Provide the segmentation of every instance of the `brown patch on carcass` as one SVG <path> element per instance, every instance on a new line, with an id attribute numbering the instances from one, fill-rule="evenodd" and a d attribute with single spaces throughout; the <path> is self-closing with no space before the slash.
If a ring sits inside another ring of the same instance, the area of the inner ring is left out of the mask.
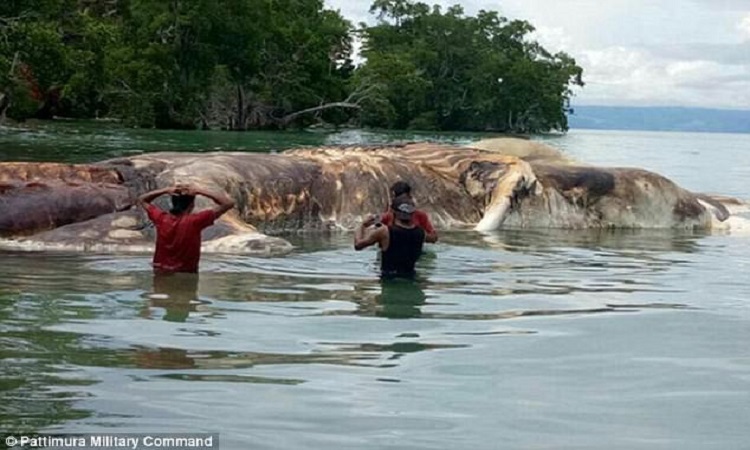
<path id="1" fill-rule="evenodd" d="M 672 205 L 672 213 L 674 220 L 678 223 L 689 222 L 699 220 L 706 212 L 706 208 L 700 204 L 696 195 L 683 189 L 667 178 L 655 173 L 640 169 L 611 169 L 618 179 L 616 196 L 634 205 L 662 202 L 665 206 Z M 664 210 L 665 215 L 670 210 Z"/>
<path id="2" fill-rule="evenodd" d="M 725 221 L 729 218 L 731 214 L 727 207 L 727 205 L 734 207 L 742 206 L 743 204 L 739 199 L 728 197 L 714 196 L 703 194 L 696 194 L 699 199 L 710 205 L 714 208 L 712 212 L 719 221 Z"/>
<path id="3" fill-rule="evenodd" d="M 319 174 L 318 165 L 280 155 L 234 152 L 217 152 L 200 154 L 156 153 L 129 158 L 129 163 L 118 161 L 107 162 L 126 174 L 125 179 L 151 180 L 155 187 L 162 187 L 177 183 L 187 183 L 215 192 L 225 192 L 234 199 L 239 217 L 245 222 L 266 230 L 302 228 L 316 207 L 309 194 L 313 181 Z M 214 206 L 210 200 L 198 197 L 197 208 Z"/>
<path id="4" fill-rule="evenodd" d="M 594 203 L 600 198 L 613 192 L 616 187 L 616 179 L 614 174 L 606 170 L 588 167 L 572 166 L 562 166 L 540 165 L 534 164 L 532 166 L 537 177 L 545 188 L 554 188 L 572 204 L 584 208 Z"/>
<path id="5" fill-rule="evenodd" d="M 314 184 L 313 196 L 320 202 L 321 216 L 349 227 L 363 214 L 382 212 L 388 208 L 390 186 L 395 182 L 401 180 L 408 182 L 413 188 L 413 195 L 419 207 L 427 211 L 438 224 L 474 223 L 482 217 L 483 205 L 476 202 L 458 179 L 475 157 L 502 162 L 519 160 L 466 148 L 428 144 L 412 144 L 382 147 L 330 147 L 287 151 L 285 155 L 306 159 L 321 166 L 321 176 Z"/>
<path id="6" fill-rule="evenodd" d="M 68 224 L 87 220 L 97 216 L 119 210 L 129 203 L 129 191 L 123 186 L 114 184 L 92 183 L 70 183 L 56 180 L 26 182 L 20 181 L 4 183 L 0 200 L 0 236 L 26 235 Z"/>
<path id="7" fill-rule="evenodd" d="M 320 170 L 316 165 L 277 155 L 257 154 L 234 154 L 230 156 L 218 154 L 194 162 L 195 170 L 187 165 L 174 167 L 171 172 L 193 171 L 200 175 L 201 181 L 208 186 L 214 185 L 228 193 L 236 201 L 238 214 L 242 220 L 265 230 L 284 229 L 300 229 L 314 215 L 315 206 L 309 194 L 315 179 L 319 176 Z"/>
<path id="8" fill-rule="evenodd" d="M 680 220 L 692 219 L 698 217 L 705 212 L 705 208 L 693 197 L 682 197 L 677 199 L 673 209 L 673 214 Z"/>
<path id="9" fill-rule="evenodd" d="M 122 184 L 128 188 L 131 192 L 133 200 L 143 194 L 156 189 L 159 187 L 156 181 L 157 176 L 167 168 L 167 162 L 156 160 L 148 160 L 137 165 L 132 160 L 124 158 L 119 158 L 98 163 L 99 167 L 116 172 L 120 179 Z"/>
<path id="10" fill-rule="evenodd" d="M 473 161 L 465 171 L 460 174 L 459 181 L 469 193 L 473 197 L 478 201 L 485 204 L 489 202 L 490 198 L 487 194 L 494 191 L 501 176 L 507 173 L 507 166 L 496 162 L 486 161 Z"/>
<path id="11" fill-rule="evenodd" d="M 105 167 L 84 164 L 40 163 L 34 162 L 2 162 L 0 166 L 0 182 L 16 181 L 51 180 L 56 180 L 64 182 L 74 182 L 118 184 L 122 181 L 118 172 Z"/>
<path id="12" fill-rule="evenodd" d="M 699 224 L 706 210 L 700 203 L 697 196 L 681 188 L 670 180 L 658 174 L 644 170 L 628 168 L 603 168 L 555 165 L 531 164 L 538 178 L 544 187 L 558 192 L 572 205 L 589 212 L 589 217 L 599 217 L 600 224 L 591 223 L 590 226 L 610 226 L 618 221 L 614 218 L 621 217 L 626 223 L 635 225 L 652 222 L 654 217 L 662 216 L 662 224 L 691 222 Z"/>

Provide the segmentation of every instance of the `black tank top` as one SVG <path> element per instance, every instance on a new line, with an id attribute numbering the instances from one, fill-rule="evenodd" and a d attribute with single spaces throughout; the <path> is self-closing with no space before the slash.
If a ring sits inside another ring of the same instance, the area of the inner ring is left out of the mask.
<path id="1" fill-rule="evenodd" d="M 382 252 L 381 259 L 381 271 L 384 276 L 413 276 L 415 273 L 414 267 L 416 262 L 421 255 L 425 236 L 424 230 L 420 227 L 408 228 L 404 228 L 395 224 L 389 227 L 389 245 L 387 250 Z"/>

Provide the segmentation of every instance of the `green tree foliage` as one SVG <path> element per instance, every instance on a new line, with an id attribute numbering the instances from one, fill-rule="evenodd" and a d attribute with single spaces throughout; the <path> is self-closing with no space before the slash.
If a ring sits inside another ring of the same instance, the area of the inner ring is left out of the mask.
<path id="1" fill-rule="evenodd" d="M 376 0 L 370 10 L 377 15 L 378 24 L 363 28 L 363 52 L 366 62 L 356 75 L 358 83 L 383 85 L 382 98 L 377 109 L 364 111 L 363 119 L 366 124 L 385 127 L 451 130 L 495 130 L 511 132 L 535 132 L 567 129 L 567 111 L 573 85 L 583 86 L 581 69 L 570 56 L 564 53 L 551 54 L 536 42 L 529 40 L 529 34 L 535 30 L 528 22 L 516 20 L 511 21 L 493 12 L 480 11 L 476 17 L 466 17 L 461 6 L 453 6 L 443 12 L 440 7 L 407 0 Z"/>
<path id="2" fill-rule="evenodd" d="M 350 71 L 350 24 L 338 14 L 324 9 L 322 0 L 131 0 L 123 20 L 123 45 L 112 59 L 112 73 L 116 88 L 111 103 L 120 115 L 144 125 L 152 124 L 162 127 L 201 127 L 240 129 L 284 126 L 284 116 L 297 110 L 341 99 L 345 95 L 346 79 Z"/>
<path id="3" fill-rule="evenodd" d="M 351 62 L 351 25 L 337 13 L 324 8 L 323 0 L 8 0 L 0 6 L 0 93 L 10 105 L 8 115 L 15 118 L 46 117 L 57 114 L 79 117 L 117 116 L 134 125 L 165 127 L 209 127 L 238 129 L 287 126 L 292 113 L 345 99 L 349 93 L 347 88 L 353 69 Z M 311 115 L 294 115 L 295 121 L 305 123 L 316 118 Z"/>
<path id="4" fill-rule="evenodd" d="M 45 118 L 60 113 L 72 116 L 85 117 L 96 115 L 101 105 L 99 99 L 107 81 L 104 64 L 105 50 L 115 30 L 109 22 L 90 15 L 83 0 L 11 0 L 0 5 L 0 96 L 6 96 L 9 117 L 21 119 L 35 116 Z"/>
<path id="5" fill-rule="evenodd" d="M 580 67 L 565 53 L 552 54 L 528 38 L 534 27 L 523 21 L 510 21 L 493 12 L 482 11 L 475 17 L 467 17 L 458 5 L 445 10 L 409 0 L 375 0 L 370 11 L 378 16 L 377 25 L 360 28 L 366 62 L 358 69 L 351 63 L 353 27 L 337 12 L 326 9 L 323 0 L 5 0 L 0 3 L 0 115 L 22 120 L 30 117 L 47 118 L 57 115 L 86 118 L 114 116 L 132 125 L 171 128 L 215 128 L 239 130 L 307 125 L 317 121 L 340 123 L 356 120 L 367 126 L 448 130 L 493 130 L 529 132 L 568 128 L 565 113 L 573 85 L 582 85 Z"/>

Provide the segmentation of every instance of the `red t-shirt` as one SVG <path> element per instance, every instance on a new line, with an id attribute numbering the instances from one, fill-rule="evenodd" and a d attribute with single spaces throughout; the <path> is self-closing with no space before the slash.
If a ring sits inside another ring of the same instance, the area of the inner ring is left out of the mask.
<path id="1" fill-rule="evenodd" d="M 145 207 L 148 216 L 154 224 L 157 231 L 156 248 L 153 259 L 154 268 L 162 271 L 175 272 L 197 272 L 200 258 L 201 240 L 201 231 L 215 222 L 216 218 L 214 210 L 206 210 L 192 214 L 173 215 L 160 209 L 154 205 L 150 204 Z"/>
<path id="2" fill-rule="evenodd" d="M 428 234 L 434 234 L 435 230 L 426 212 L 420 210 L 416 210 L 413 214 L 412 220 L 416 226 L 420 227 Z M 393 212 L 389 210 L 385 212 L 381 215 L 381 222 L 385 225 L 390 227 L 393 223 L 393 218 L 394 220 Z"/>

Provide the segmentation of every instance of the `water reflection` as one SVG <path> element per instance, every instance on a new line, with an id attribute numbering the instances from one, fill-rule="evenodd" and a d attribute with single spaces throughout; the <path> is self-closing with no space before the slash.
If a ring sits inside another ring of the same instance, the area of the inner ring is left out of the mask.
<path id="1" fill-rule="evenodd" d="M 391 142 L 416 141 L 429 141 L 464 144 L 489 135 L 485 133 L 465 133 L 371 132 L 363 130 L 345 130 L 340 132 L 274 131 L 270 132 L 260 131 L 237 133 L 222 131 L 204 131 L 133 129 L 124 128 L 117 124 L 79 120 L 54 123 L 27 121 L 22 128 L 0 127 L 0 160 L 11 161 L 57 161 L 71 163 L 92 162 L 116 157 L 160 151 L 204 152 L 213 151 L 232 151 L 269 152 L 305 146 L 368 144 L 383 144 Z"/>
<path id="2" fill-rule="evenodd" d="M 695 230 L 631 229 L 587 229 L 575 230 L 553 229 L 507 229 L 485 234 L 473 233 L 451 233 L 449 241 L 457 244 L 481 247 L 489 247 L 508 251 L 525 252 L 529 251 L 552 252 L 561 248 L 603 249 L 635 255 L 639 252 L 654 253 L 694 253 L 700 250 L 699 240 L 710 235 L 711 231 Z"/>
<path id="3" fill-rule="evenodd" d="M 190 312 L 196 312 L 199 305 L 207 303 L 199 301 L 198 297 L 199 275 L 190 273 L 153 273 L 152 293 L 148 295 L 148 304 L 142 312 L 142 317 L 152 317 L 151 308 L 162 308 L 165 312 L 163 320 L 174 322 L 183 322 L 188 319 Z"/>
<path id="4" fill-rule="evenodd" d="M 516 449 L 538 446 L 541 429 L 547 441 L 564 441 L 572 448 L 599 448 L 604 441 L 617 448 L 648 448 L 666 442 L 677 448 L 742 448 L 746 438 L 749 321 L 748 241 L 693 231 L 617 230 L 506 230 L 484 236 L 470 231 L 441 233 L 441 242 L 430 248 L 417 269 L 423 277 L 415 281 L 380 282 L 372 253 L 353 253 L 349 234 L 291 236 L 298 249 L 284 258 L 205 257 L 201 278 L 154 277 L 147 256 L 1 253 L 0 263 L 0 429 L 7 431 L 144 431 L 156 426 L 174 430 L 218 429 L 240 443 L 226 448 L 246 448 L 248 442 L 269 448 L 483 448 L 502 439 Z M 8 159 L 91 161 L 147 149 L 203 150 L 218 147 L 250 150 L 249 138 L 265 149 L 331 141 L 331 135 L 194 134 L 142 131 L 126 133 L 71 124 L 68 132 L 40 130 L 0 138 L 0 155 Z M 745 136 L 729 153 L 707 135 L 705 157 L 744 170 Z M 725 185 L 721 192 L 747 198 L 746 176 L 708 176 L 704 172 L 685 180 L 716 187 L 716 180 Z M 676 156 L 658 145 L 620 150 L 623 160 L 633 161 L 633 150 L 644 156 L 639 165 L 657 160 L 674 169 Z M 612 145 L 592 145 L 589 150 L 606 159 L 617 156 L 618 135 Z M 698 166 L 726 175 L 712 163 Z"/>
<path id="5" fill-rule="evenodd" d="M 4 429 L 32 424 L 41 428 L 78 419 L 100 420 L 101 403 L 80 400 L 106 401 L 119 393 L 121 380 L 137 382 L 139 390 L 166 387 L 169 392 L 192 392 L 198 404 L 211 405 L 216 396 L 229 403 L 233 393 L 252 383 L 254 392 L 265 387 L 305 391 L 338 374 L 345 383 L 353 377 L 410 382 L 411 366 L 460 359 L 475 352 L 486 355 L 545 341 L 552 335 L 576 335 L 579 324 L 638 323 L 649 315 L 696 313 L 701 300 L 690 292 L 699 283 L 685 280 L 685 274 L 697 274 L 700 258 L 719 258 L 717 244 L 705 244 L 698 233 L 507 231 L 484 237 L 474 232 L 449 233 L 420 260 L 417 279 L 379 279 L 374 255 L 350 250 L 350 236 L 304 237 L 302 249 L 279 259 L 206 255 L 202 274 L 153 274 L 147 256 L 4 254 L 0 262 L 0 290 L 6 290 L 0 322 L 2 396 L 9 399 L 2 407 Z"/>
<path id="6" fill-rule="evenodd" d="M 77 404 L 83 397 L 76 387 L 91 385 L 92 381 L 71 367 L 65 367 L 66 357 L 69 349 L 81 347 L 80 337 L 74 334 L 50 332 L 43 328 L 50 319 L 38 305 L 48 299 L 2 293 L 0 297 L 0 397 L 0 431 L 31 434 L 41 428 L 72 420 L 80 419 L 90 416 L 91 412 L 81 408 Z"/>
<path id="7" fill-rule="evenodd" d="M 418 317 L 422 314 L 420 307 L 426 303 L 427 297 L 422 286 L 426 281 L 415 279 L 393 278 L 381 280 L 381 293 L 377 296 L 375 301 L 378 306 L 376 314 L 379 316 L 396 319 L 402 319 Z"/>
<path id="8" fill-rule="evenodd" d="M 265 365 L 289 365 L 312 364 L 349 365 L 355 366 L 372 365 L 369 363 L 378 357 L 361 353 L 343 352 L 336 352 L 297 354 L 250 352 L 201 351 L 171 348 L 157 348 L 135 347 L 121 350 L 132 357 L 132 361 L 137 368 L 152 369 L 201 369 L 205 370 L 234 369 L 245 369 Z"/>

